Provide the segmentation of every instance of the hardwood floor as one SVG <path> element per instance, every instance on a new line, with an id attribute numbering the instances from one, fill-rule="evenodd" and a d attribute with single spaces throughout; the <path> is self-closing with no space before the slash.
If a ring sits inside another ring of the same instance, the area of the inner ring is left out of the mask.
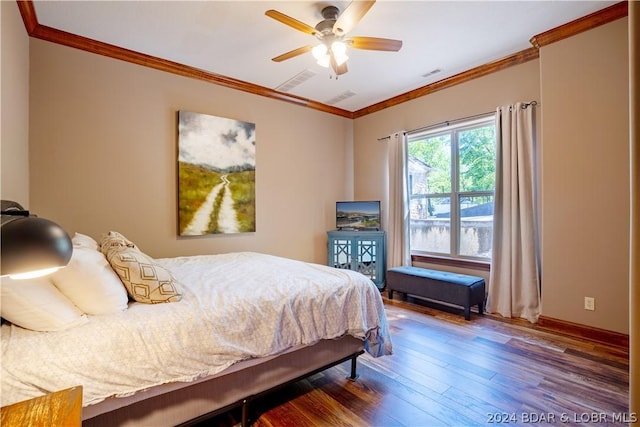
<path id="1" fill-rule="evenodd" d="M 255 427 L 306 426 L 464 426 L 498 424 L 523 425 L 532 423 L 552 425 L 624 425 L 635 421 L 640 414 L 628 414 L 628 349 L 558 335 L 532 328 L 525 322 L 504 320 L 472 313 L 472 321 L 466 322 L 459 311 L 451 313 L 420 304 L 384 299 L 393 339 L 394 355 L 375 359 L 365 354 L 358 361 L 359 380 L 353 382 L 345 379 L 350 367 L 347 362 L 277 391 L 251 403 L 251 418 Z M 206 425 L 230 426 L 239 424 L 240 411 L 233 411 L 208 421 Z"/>

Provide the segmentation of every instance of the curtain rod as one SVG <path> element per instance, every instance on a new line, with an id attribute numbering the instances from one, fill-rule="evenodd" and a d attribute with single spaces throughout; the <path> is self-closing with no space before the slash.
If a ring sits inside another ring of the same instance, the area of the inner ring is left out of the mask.
<path id="1" fill-rule="evenodd" d="M 404 131 L 403 134 L 413 133 L 422 131 L 433 128 L 444 126 L 448 126 L 455 123 L 484 116 L 495 113 L 495 111 L 488 111 L 490 112 L 481 113 L 457 119 L 449 120 L 434 124 L 415 129 L 410 131 Z M 532 101 L 523 103 L 521 104 L 521 108 L 524 109 L 528 108 L 530 105 L 535 106 L 539 103 L 533 99 Z M 382 141 L 390 139 L 390 136 L 385 136 L 387 137 L 378 138 L 378 141 Z"/>
<path id="2" fill-rule="evenodd" d="M 449 120 L 434 124 L 430 125 L 404 132 L 405 135 L 409 133 L 414 133 L 434 128 L 444 126 L 449 126 L 458 122 L 476 118 L 489 115 L 495 113 L 495 111 L 488 111 L 490 112 L 481 113 L 469 116 L 451 120 Z"/>

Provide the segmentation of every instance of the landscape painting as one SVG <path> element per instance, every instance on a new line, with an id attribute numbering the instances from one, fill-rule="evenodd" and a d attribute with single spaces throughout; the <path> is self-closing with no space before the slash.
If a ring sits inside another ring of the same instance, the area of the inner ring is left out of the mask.
<path id="1" fill-rule="evenodd" d="M 179 111 L 178 126 L 178 205 L 179 235 L 184 236 L 255 232 L 255 124 L 231 119 L 186 111 Z"/>

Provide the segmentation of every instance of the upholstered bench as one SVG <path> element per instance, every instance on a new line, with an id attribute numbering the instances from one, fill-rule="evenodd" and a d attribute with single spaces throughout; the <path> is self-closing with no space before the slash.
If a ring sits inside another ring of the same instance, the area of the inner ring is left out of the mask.
<path id="1" fill-rule="evenodd" d="M 452 304 L 464 307 L 464 315 L 466 320 L 470 320 L 470 307 L 477 304 L 479 314 L 483 314 L 483 309 L 485 297 L 485 280 L 480 277 L 459 274 L 410 266 L 404 266 L 387 269 L 386 282 L 389 298 L 392 299 L 394 291 L 418 296 L 441 302 Z"/>

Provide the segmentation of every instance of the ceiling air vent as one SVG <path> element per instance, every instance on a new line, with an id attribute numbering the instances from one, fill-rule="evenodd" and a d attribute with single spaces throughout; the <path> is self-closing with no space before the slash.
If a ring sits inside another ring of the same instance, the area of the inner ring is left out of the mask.
<path id="1" fill-rule="evenodd" d="M 282 92 L 286 92 L 290 90 L 304 82 L 317 74 L 315 71 L 308 69 L 304 70 L 275 88 L 277 90 Z"/>
<path id="2" fill-rule="evenodd" d="M 437 68 L 435 69 L 430 71 L 422 75 L 423 78 L 426 78 L 438 73 L 442 72 L 442 70 L 441 68 Z"/>
<path id="3" fill-rule="evenodd" d="M 356 93 L 350 90 L 348 90 L 332 98 L 325 102 L 326 104 L 331 105 L 335 104 L 353 96 L 357 94 Z"/>

